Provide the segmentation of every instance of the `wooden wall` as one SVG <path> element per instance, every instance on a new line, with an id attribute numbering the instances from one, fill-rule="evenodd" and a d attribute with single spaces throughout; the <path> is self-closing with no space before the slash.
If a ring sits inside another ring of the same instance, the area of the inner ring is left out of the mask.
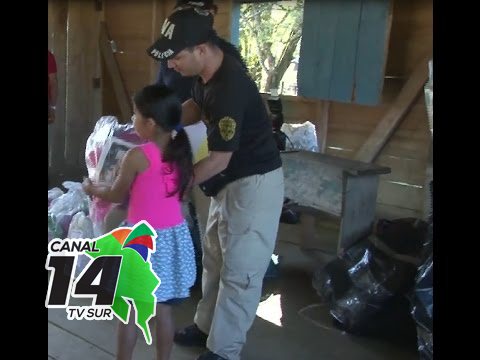
<path id="1" fill-rule="evenodd" d="M 158 63 L 147 55 L 146 50 L 159 36 L 161 27 L 166 16 L 173 10 L 176 0 L 105 0 L 104 5 L 105 20 L 110 38 L 115 42 L 118 50 L 115 55 L 122 75 L 127 92 L 130 97 L 138 90 L 147 84 L 153 83 L 156 79 L 158 68 Z M 230 38 L 230 17 L 232 5 L 232 0 L 222 0 L 217 2 L 219 12 L 215 18 L 215 27 L 220 36 Z M 104 102 L 104 112 L 110 114 L 118 114 L 119 110 L 108 75 L 104 70 L 106 81 L 103 88 Z"/>
<path id="2" fill-rule="evenodd" d="M 71 0 L 48 0 L 48 46 L 57 58 L 59 89 L 56 121 L 50 128 L 53 134 L 53 143 L 50 149 L 49 173 L 56 179 L 55 184 L 66 179 L 80 179 L 86 172 L 84 161 L 85 143 L 97 120 L 103 115 L 113 115 L 121 119 L 120 112 L 112 81 L 103 58 L 100 53 L 99 40 L 101 22 L 105 22 L 109 39 L 113 41 L 116 49 L 114 56 L 119 68 L 123 85 L 129 98 L 140 88 L 155 81 L 158 63 L 146 55 L 146 50 L 160 34 L 160 28 L 166 16 L 174 8 L 175 0 L 102 0 L 97 1 Z M 219 34 L 225 38 L 230 38 L 230 17 L 232 6 L 232 0 L 218 1 L 219 11 L 215 19 L 215 26 Z"/>
<path id="3" fill-rule="evenodd" d="M 94 86 L 94 78 L 100 78 L 101 69 L 98 48 L 98 35 L 101 13 L 97 8 L 94 1 L 68 0 L 48 0 L 48 47 L 55 54 L 58 70 L 57 75 L 59 87 L 57 104 L 56 119 L 49 129 L 53 132 L 53 142 L 50 149 L 51 157 L 49 172 L 53 177 L 62 176 L 66 179 L 73 176 L 77 179 L 85 168 L 84 164 L 85 144 L 93 126 L 101 113 L 101 89 Z"/>
<path id="4" fill-rule="evenodd" d="M 420 60 L 426 55 L 432 53 L 433 26 L 432 19 L 432 0 L 394 0 L 391 34 L 384 87 L 381 105 L 372 107 L 348 104 L 330 101 L 328 115 L 328 129 L 326 137 L 326 152 L 333 155 L 348 158 L 352 158 L 375 128 L 399 92 L 409 75 Z M 379 216 L 392 217 L 408 216 L 423 217 L 425 191 L 424 187 L 426 166 L 431 144 L 431 137 L 429 132 L 423 90 L 415 103 L 374 162 L 391 167 L 391 174 L 381 176 L 377 201 L 377 211 Z M 295 123 L 306 121 L 322 123 L 324 102 L 296 97 L 283 96 L 285 121 Z"/>
<path id="5" fill-rule="evenodd" d="M 156 70 L 154 62 L 147 56 L 146 49 L 154 42 L 156 33 L 158 33 L 165 14 L 168 1 L 142 0 L 135 1 L 127 0 L 105 0 L 104 5 L 104 17 L 109 37 L 117 47 L 115 55 L 129 99 L 140 88 L 150 83 Z M 119 112 L 118 104 L 111 83 L 105 83 L 103 87 L 104 99 L 104 113 L 106 114 L 118 116 Z M 103 72 L 106 78 L 110 81 L 106 67 Z"/>

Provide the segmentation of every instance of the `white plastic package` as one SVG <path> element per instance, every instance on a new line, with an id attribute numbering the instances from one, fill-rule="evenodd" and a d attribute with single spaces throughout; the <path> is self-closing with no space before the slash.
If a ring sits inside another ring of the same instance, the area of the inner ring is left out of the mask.
<path id="1" fill-rule="evenodd" d="M 70 223 L 74 215 L 80 211 L 87 212 L 89 207 L 89 198 L 83 191 L 81 183 L 67 181 L 61 184 L 66 188 L 67 192 L 52 200 L 48 209 L 48 233 L 49 241 L 54 238 L 66 238 L 70 224 Z"/>
<path id="2" fill-rule="evenodd" d="M 285 150 L 303 150 L 315 152 L 319 152 L 315 127 L 311 122 L 307 121 L 300 124 L 296 124 L 284 123 L 281 128 L 281 131 L 287 135 Z"/>

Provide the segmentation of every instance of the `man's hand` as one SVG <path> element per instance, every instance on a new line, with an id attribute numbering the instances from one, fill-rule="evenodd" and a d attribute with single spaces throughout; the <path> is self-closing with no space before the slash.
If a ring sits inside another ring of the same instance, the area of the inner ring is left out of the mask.
<path id="1" fill-rule="evenodd" d="M 207 157 L 201 160 L 195 164 L 194 169 L 194 184 L 197 185 L 205 181 L 224 170 L 227 168 L 233 153 L 229 152 L 211 151 Z"/>

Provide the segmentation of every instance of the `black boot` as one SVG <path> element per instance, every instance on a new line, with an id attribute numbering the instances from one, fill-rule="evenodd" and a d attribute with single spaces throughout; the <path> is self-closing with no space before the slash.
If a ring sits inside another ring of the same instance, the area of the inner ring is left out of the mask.
<path id="1" fill-rule="evenodd" d="M 179 345 L 184 346 L 189 346 L 206 347 L 206 343 L 208 335 L 201 331 L 196 324 L 194 324 L 176 332 L 175 333 L 174 338 L 174 342 Z"/>

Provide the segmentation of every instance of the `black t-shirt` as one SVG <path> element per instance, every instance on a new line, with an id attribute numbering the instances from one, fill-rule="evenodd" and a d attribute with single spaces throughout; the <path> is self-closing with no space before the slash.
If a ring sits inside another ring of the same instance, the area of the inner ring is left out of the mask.
<path id="1" fill-rule="evenodd" d="M 272 128 L 266 109 L 255 83 L 248 75 L 237 60 L 228 54 L 224 54 L 224 59 L 220 67 L 207 84 L 203 84 L 200 76 L 194 85 L 193 92 L 193 99 L 200 108 L 208 130 L 208 147 L 210 151 L 229 151 L 233 152 L 229 165 L 223 172 L 215 176 L 228 178 L 223 182 L 227 183 L 240 178 L 256 174 L 263 174 L 279 168 L 281 164 L 279 151 L 274 140 Z"/>

